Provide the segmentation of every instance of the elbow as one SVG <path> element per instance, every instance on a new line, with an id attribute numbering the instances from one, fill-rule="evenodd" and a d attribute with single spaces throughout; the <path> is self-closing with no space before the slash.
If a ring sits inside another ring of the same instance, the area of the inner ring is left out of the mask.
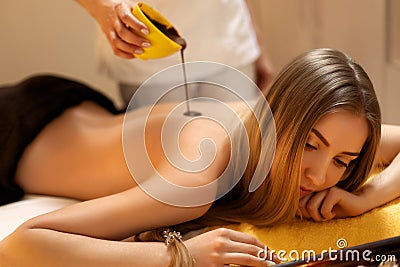
<path id="1" fill-rule="evenodd" d="M 12 259 L 15 258 L 15 254 L 17 254 L 18 253 L 8 247 L 10 247 L 8 243 L 3 240 L 1 241 L 0 242 L 0 266 L 5 267 L 12 267 L 19 266 L 15 260 Z"/>
<path id="2" fill-rule="evenodd" d="M 21 265 L 19 261 L 18 255 L 23 255 L 21 252 L 22 247 L 19 240 L 21 240 L 23 235 L 23 234 L 20 229 L 15 230 L 15 231 L 0 242 L 0 266 L 8 267 L 15 266 L 19 266 Z"/>
<path id="3" fill-rule="evenodd" d="M 26 261 L 29 254 L 29 247 L 30 245 L 29 238 L 26 238 L 31 230 L 29 223 L 27 222 L 18 227 L 16 230 L 2 240 L 0 242 L 0 266 L 4 267 L 27 266 L 33 266 Z M 26 256 L 20 256 L 24 254 Z"/>
<path id="4" fill-rule="evenodd" d="M 10 266 L 10 265 L 8 261 L 6 256 L 7 256 L 5 244 L 4 246 L 3 242 L 5 241 L 0 241 L 0 266 L 4 266 L 6 267 Z"/>

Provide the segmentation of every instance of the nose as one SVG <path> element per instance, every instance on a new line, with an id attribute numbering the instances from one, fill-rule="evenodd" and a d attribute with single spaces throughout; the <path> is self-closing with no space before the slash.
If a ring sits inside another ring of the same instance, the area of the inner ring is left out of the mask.
<path id="1" fill-rule="evenodd" d="M 327 172 L 327 166 L 329 166 L 325 163 L 320 161 L 318 163 L 314 164 L 305 169 L 305 178 L 311 181 L 313 185 L 317 186 L 321 186 L 325 184 L 326 180 Z"/>

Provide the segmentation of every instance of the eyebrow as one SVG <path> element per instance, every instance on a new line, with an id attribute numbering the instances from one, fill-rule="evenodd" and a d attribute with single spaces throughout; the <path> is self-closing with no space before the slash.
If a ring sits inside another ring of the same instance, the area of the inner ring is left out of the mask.
<path id="1" fill-rule="evenodd" d="M 330 146 L 329 142 L 326 139 L 317 129 L 313 128 L 311 131 L 324 143 L 324 146 L 325 144 L 328 148 Z M 360 153 L 356 152 L 343 152 L 341 153 L 347 155 L 352 156 L 359 156 Z"/>

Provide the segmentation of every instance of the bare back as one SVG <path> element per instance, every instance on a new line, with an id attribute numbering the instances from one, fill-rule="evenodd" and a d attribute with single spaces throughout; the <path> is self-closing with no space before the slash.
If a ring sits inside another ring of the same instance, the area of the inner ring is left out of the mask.
<path id="1" fill-rule="evenodd" d="M 137 185 L 128 168 L 125 160 L 122 142 L 124 115 L 112 115 L 102 108 L 91 102 L 85 102 L 80 105 L 67 110 L 59 117 L 46 126 L 33 142 L 28 146 L 19 162 L 16 177 L 17 183 L 22 186 L 25 192 L 69 197 L 86 200 L 108 195 L 126 190 Z M 138 149 L 135 155 L 138 160 L 148 156 L 153 166 L 164 175 L 171 178 L 174 182 L 184 184 L 185 179 L 174 180 L 181 172 L 172 165 L 164 155 L 161 138 L 164 122 L 170 108 L 166 107 L 157 109 L 149 118 L 145 108 L 129 112 L 129 125 L 125 122 L 125 127 L 129 127 L 127 137 L 135 141 L 145 128 L 146 155 Z M 178 141 L 181 153 L 189 159 L 196 159 L 201 155 L 198 146 L 201 141 L 206 138 L 213 140 L 216 148 L 216 156 L 214 163 L 202 172 L 208 176 L 204 181 L 209 181 L 210 177 L 217 177 L 223 170 L 229 158 L 229 149 L 227 150 L 226 133 L 224 129 L 212 120 L 199 118 L 185 125 L 180 133 Z M 137 168 L 143 168 L 141 164 L 136 164 Z M 194 179 L 199 176 L 192 175 Z"/>

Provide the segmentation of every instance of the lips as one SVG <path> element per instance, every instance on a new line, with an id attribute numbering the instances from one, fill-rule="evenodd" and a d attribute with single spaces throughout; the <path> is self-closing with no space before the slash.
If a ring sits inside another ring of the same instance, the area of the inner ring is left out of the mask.
<path id="1" fill-rule="evenodd" d="M 305 188 L 301 186 L 300 189 L 300 196 L 302 197 L 306 195 L 310 194 L 314 191 Z"/>

